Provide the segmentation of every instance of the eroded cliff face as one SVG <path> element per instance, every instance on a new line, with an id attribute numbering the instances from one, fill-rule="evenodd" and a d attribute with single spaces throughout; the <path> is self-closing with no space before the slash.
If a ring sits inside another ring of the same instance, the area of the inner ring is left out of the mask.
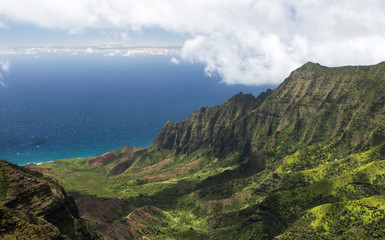
<path id="1" fill-rule="evenodd" d="M 191 114 L 187 120 L 177 123 L 171 122 L 167 122 L 154 143 L 165 149 L 173 149 L 176 155 L 180 153 L 187 154 L 193 152 L 199 148 L 206 147 L 208 153 L 217 156 L 223 155 L 234 150 L 250 141 L 250 135 L 247 131 L 247 127 L 248 123 L 245 117 L 249 115 L 252 110 L 258 107 L 271 92 L 269 91 L 256 98 L 250 94 L 246 94 L 239 93 L 227 101 L 222 105 L 211 108 L 201 108 Z"/>
<path id="2" fill-rule="evenodd" d="M 333 139 L 337 142 L 346 141 L 358 148 L 367 148 L 375 145 L 384 140 L 382 120 L 378 117 L 385 100 L 383 79 L 385 70 L 385 62 L 372 66 L 352 66 L 337 68 L 330 68 L 309 62 L 300 68 L 292 72 L 288 78 L 273 91 L 269 90 L 256 98 L 251 95 L 238 94 L 221 105 L 211 108 L 202 108 L 191 114 L 187 120 L 178 123 L 168 122 L 162 130 L 154 143 L 165 149 L 171 149 L 176 153 L 190 153 L 199 148 L 207 149 L 206 153 L 219 157 L 235 150 L 243 151 L 255 156 L 264 155 L 266 150 L 273 150 L 279 147 L 279 158 L 295 151 L 298 147 L 317 142 Z"/>
<path id="3" fill-rule="evenodd" d="M 62 187 L 53 179 L 26 168 L 17 166 L 2 160 L 0 162 L 0 216 L 1 220 L 0 233 L 1 238 L 6 239 L 86 239 L 97 239 L 96 235 L 90 232 L 87 225 L 79 216 L 78 210 L 73 199 L 67 195 Z"/>

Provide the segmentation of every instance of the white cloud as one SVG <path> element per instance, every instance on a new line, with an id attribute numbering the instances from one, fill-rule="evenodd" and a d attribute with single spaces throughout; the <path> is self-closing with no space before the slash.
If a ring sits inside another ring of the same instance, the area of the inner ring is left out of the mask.
<path id="1" fill-rule="evenodd" d="M 7 48 L 0 48 L 0 55 L 36 55 L 55 54 L 60 55 L 64 54 L 69 55 L 73 55 L 100 54 L 106 56 L 131 56 L 144 55 L 173 56 L 179 54 L 181 51 L 181 49 L 177 47 L 151 47 L 143 48 L 135 47 L 135 48 L 123 45 L 117 44 L 111 44 L 107 45 L 98 46 L 90 47 L 46 47 L 24 48 L 9 49 Z"/>
<path id="2" fill-rule="evenodd" d="M 172 63 L 176 65 L 180 64 L 181 61 L 178 59 L 174 57 L 173 57 L 170 59 L 171 63 Z"/>
<path id="3" fill-rule="evenodd" d="M 7 74 L 10 70 L 10 66 L 11 67 L 10 61 L 6 61 L 2 60 L 0 62 L 0 71 L 3 72 L 7 72 Z"/>
<path id="4" fill-rule="evenodd" d="M 125 53 L 119 55 L 122 56 L 134 56 L 138 55 L 149 56 L 165 56 L 178 54 L 180 51 L 179 49 L 171 48 L 128 48 Z"/>
<path id="5" fill-rule="evenodd" d="M 88 54 L 91 54 L 95 52 L 91 47 L 88 47 L 86 50 L 87 55 Z"/>
<path id="6" fill-rule="evenodd" d="M 0 23 L 0 29 L 4 28 L 2 29 L 8 29 L 9 28 L 5 23 L 1 22 Z"/>
<path id="7" fill-rule="evenodd" d="M 118 49 L 113 49 L 109 47 L 110 49 L 107 50 L 104 54 L 105 56 L 109 56 L 111 57 L 116 56 L 117 56 L 122 52 Z"/>
<path id="8" fill-rule="evenodd" d="M 385 60 L 385 0 L 338 0 L 224 0 L 143 0 L 139 1 L 129 0 L 73 0 L 59 1 L 13 0 L 11 1 L 0 1 L 0 15 L 7 21 L 34 24 L 44 28 L 64 29 L 74 34 L 89 29 L 112 30 L 124 34 L 125 31 L 139 31 L 144 27 L 149 28 L 156 27 L 172 32 L 184 34 L 191 37 L 184 44 L 181 55 L 181 60 L 205 63 L 207 75 L 220 75 L 224 82 L 231 84 L 251 84 L 278 83 L 286 77 L 291 70 L 310 60 L 332 66 L 350 64 L 371 64 Z M 138 54 L 138 51 L 127 50 L 123 54 L 127 55 Z M 116 55 L 113 51 L 104 53 L 106 55 Z M 145 54 L 155 54 L 150 50 L 146 50 Z"/>
<path id="9" fill-rule="evenodd" d="M 7 83 L 3 81 L 3 77 L 1 73 L 0 75 L 0 87 L 6 87 L 9 85 Z"/>
<path id="10" fill-rule="evenodd" d="M 0 74 L 0 86 L 3 87 L 7 87 L 8 86 L 7 83 L 6 83 L 2 80 L 2 76 Z"/>
<path id="11" fill-rule="evenodd" d="M 0 49 L 0 55 L 16 55 L 17 53 L 15 50 L 6 48 L 2 48 L 4 49 Z"/>
<path id="12" fill-rule="evenodd" d="M 1 60 L 0 61 L 0 86 L 3 87 L 7 87 L 8 85 L 4 80 L 4 75 L 2 74 L 6 73 L 9 73 L 10 71 L 10 69 L 11 65 L 9 61 Z"/>
<path id="13" fill-rule="evenodd" d="M 29 48 L 25 49 L 25 50 L 24 54 L 29 55 L 36 55 L 37 54 L 36 49 L 37 48 Z"/>

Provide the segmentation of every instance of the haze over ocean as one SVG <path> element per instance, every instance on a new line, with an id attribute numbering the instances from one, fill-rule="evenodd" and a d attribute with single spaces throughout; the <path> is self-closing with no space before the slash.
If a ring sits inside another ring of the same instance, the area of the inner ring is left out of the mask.
<path id="1" fill-rule="evenodd" d="M 26 56 L 14 56 L 10 58 L 12 65 L 11 72 L 3 77 L 9 86 L 0 88 L 0 158 L 21 165 L 31 162 L 43 162 L 57 159 L 94 156 L 125 146 L 148 146 L 156 137 L 167 120 L 179 121 L 187 118 L 189 114 L 203 106 L 214 106 L 222 103 L 238 92 L 251 93 L 255 96 L 267 88 L 275 86 L 251 87 L 240 85 L 228 85 L 219 83 L 219 78 L 211 78 L 204 76 L 203 65 L 195 64 L 171 64 L 169 56 L 106 57 L 102 56 L 42 56 L 38 58 Z"/>

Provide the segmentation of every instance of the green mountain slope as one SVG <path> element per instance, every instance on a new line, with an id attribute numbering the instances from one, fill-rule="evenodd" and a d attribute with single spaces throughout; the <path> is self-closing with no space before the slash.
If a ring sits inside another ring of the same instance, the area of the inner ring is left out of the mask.
<path id="1" fill-rule="evenodd" d="M 73 199 L 67 196 L 63 189 L 57 182 L 52 179 L 34 171 L 8 163 L 0 159 L 0 218 L 1 222 L 0 229 L 0 239 L 97 239 L 98 237 L 88 229 L 88 225 L 79 216 L 78 210 Z"/>
<path id="2" fill-rule="evenodd" d="M 238 94 L 219 106 L 199 109 L 186 120 L 178 123 L 168 122 L 152 145 L 144 149 L 126 147 L 94 158 L 62 160 L 31 167 L 41 172 L 56 177 L 63 186 L 75 196 L 81 215 L 92 221 L 94 229 L 111 238 L 139 238 L 146 236 L 152 239 L 300 239 L 348 239 L 385 237 L 383 216 L 385 160 L 385 63 L 369 66 L 353 66 L 329 68 L 311 62 L 294 71 L 276 90 L 269 90 L 256 98 L 251 95 Z M 94 214 L 93 209 L 99 209 L 104 214 Z"/>

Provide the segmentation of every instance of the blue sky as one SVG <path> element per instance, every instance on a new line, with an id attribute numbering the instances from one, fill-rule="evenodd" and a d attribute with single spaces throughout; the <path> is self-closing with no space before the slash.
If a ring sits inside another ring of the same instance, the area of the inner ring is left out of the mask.
<path id="1" fill-rule="evenodd" d="M 0 60 L 6 63 L 8 54 L 33 54 L 37 56 L 44 54 L 102 54 L 106 56 L 157 55 L 169 55 L 173 63 L 186 62 L 205 64 L 205 73 L 209 76 L 220 76 L 223 82 L 230 84 L 245 84 L 249 85 L 278 84 L 294 69 L 309 61 L 317 62 L 329 66 L 374 64 L 385 60 L 385 0 L 341 0 L 337 1 L 329 0 L 193 0 L 68 0 L 46 1 L 34 0 L 0 1 Z M 140 48 L 136 52 L 132 48 Z M 180 47 L 179 52 L 174 47 Z"/>
<path id="2" fill-rule="evenodd" d="M 118 31 L 114 30 L 84 29 L 75 33 L 72 33 L 67 30 L 59 29 L 47 29 L 31 24 L 10 23 L 5 27 L 0 29 L 1 43 L 1 47 L 13 48 L 24 47 L 72 47 L 95 46 L 100 46 L 107 43 L 117 43 L 126 44 L 135 47 L 155 47 L 182 46 L 184 42 L 187 38 L 186 34 L 182 34 L 165 31 L 165 30 L 158 27 L 143 28 L 139 31 L 125 30 Z"/>

